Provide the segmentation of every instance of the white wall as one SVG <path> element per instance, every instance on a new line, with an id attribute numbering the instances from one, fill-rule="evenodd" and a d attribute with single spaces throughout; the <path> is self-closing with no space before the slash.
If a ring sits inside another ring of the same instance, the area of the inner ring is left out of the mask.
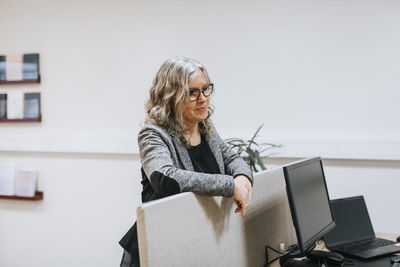
<path id="1" fill-rule="evenodd" d="M 1 91 L 18 90 L 38 90 L 42 92 L 43 108 L 43 122 L 39 125 L 2 127 L 0 138 L 23 135 L 21 129 L 29 129 L 29 137 L 55 139 L 40 149 L 46 149 L 61 138 L 78 139 L 95 136 L 113 144 L 109 139 L 125 139 L 135 135 L 144 116 L 143 106 L 153 77 L 162 62 L 171 56 L 182 55 L 198 59 L 206 65 L 216 87 L 214 100 L 217 110 L 214 118 L 223 135 L 248 136 L 262 123 L 266 123 L 264 137 L 281 141 L 368 141 L 383 143 L 392 142 L 386 149 L 390 153 L 395 142 L 396 157 L 400 159 L 399 146 L 400 124 L 396 123 L 400 108 L 396 100 L 400 98 L 398 71 L 400 67 L 400 38 L 397 33 L 400 26 L 400 2 L 392 0 L 363 0 L 317 1 L 309 0 L 293 1 L 181 1 L 177 0 L 161 1 L 96 1 L 2 0 L 0 6 L 3 14 L 0 18 L 1 54 L 39 52 L 41 57 L 42 85 L 2 86 Z M 343 151 L 344 156 L 352 151 Z M 231 123 L 233 117 L 238 123 Z"/>
<path id="2" fill-rule="evenodd" d="M 117 266 L 122 255 L 122 250 L 118 243 L 120 239 L 131 226 L 136 218 L 136 207 L 140 202 L 140 165 L 137 156 L 87 155 L 81 154 L 28 153 L 14 153 L 0 152 L 0 163 L 13 163 L 24 167 L 37 169 L 40 173 L 39 190 L 44 191 L 44 201 L 31 202 L 0 199 L 0 266 L 9 267 L 30 266 Z"/>
<path id="3" fill-rule="evenodd" d="M 40 52 L 42 81 L 41 85 L 13 85 L 0 87 L 0 92 L 19 91 L 41 91 L 43 120 L 41 124 L 0 124 L 0 163 L 9 162 L 36 169 L 40 172 L 39 186 L 45 195 L 43 202 L 32 203 L 0 200 L 0 266 L 90 266 L 114 266 L 118 264 L 121 250 L 116 242 L 135 219 L 134 210 L 140 199 L 140 165 L 137 153 L 136 135 L 144 116 L 143 108 L 153 76 L 162 62 L 169 57 L 180 55 L 196 58 L 205 64 L 216 86 L 216 92 L 213 98 L 216 109 L 214 120 L 223 137 L 250 136 L 261 123 L 266 123 L 261 138 L 286 144 L 284 153 L 268 160 L 273 166 L 302 156 L 321 155 L 325 158 L 327 178 L 332 197 L 360 194 L 365 195 L 376 230 L 384 232 L 400 232 L 385 205 L 392 205 L 400 179 L 400 125 L 396 123 L 399 112 L 399 49 L 400 3 L 396 1 L 361 0 L 343 1 L 216 1 L 55 1 L 1 0 L 0 5 L 0 54 Z"/>

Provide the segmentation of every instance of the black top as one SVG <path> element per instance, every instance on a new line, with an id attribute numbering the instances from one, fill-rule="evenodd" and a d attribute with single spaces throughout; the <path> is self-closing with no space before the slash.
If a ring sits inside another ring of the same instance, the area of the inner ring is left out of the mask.
<path id="1" fill-rule="evenodd" d="M 201 136 L 201 142 L 199 145 L 188 148 L 188 152 L 192 162 L 193 167 L 195 172 L 199 172 L 213 174 L 220 174 L 220 171 L 217 163 L 208 144 L 203 136 Z"/>

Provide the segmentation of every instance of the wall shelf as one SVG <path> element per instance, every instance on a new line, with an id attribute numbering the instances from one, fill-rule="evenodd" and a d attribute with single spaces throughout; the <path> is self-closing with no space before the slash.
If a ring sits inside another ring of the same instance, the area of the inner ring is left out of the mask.
<path id="1" fill-rule="evenodd" d="M 34 201 L 43 200 L 43 192 L 41 191 L 37 191 L 34 197 L 28 197 L 14 196 L 10 196 L 0 195 L 0 199 L 18 200 Z"/>
<path id="2" fill-rule="evenodd" d="M 3 80 L 0 80 L 0 85 L 13 84 L 40 84 L 41 80 L 40 75 L 38 79 L 16 80 L 10 81 Z"/>
<path id="3" fill-rule="evenodd" d="M 0 118 L 0 123 L 7 123 L 11 122 L 9 123 L 20 122 L 40 122 L 42 121 L 42 117 L 41 116 L 38 118 L 32 118 L 16 119 L 12 119 Z"/>

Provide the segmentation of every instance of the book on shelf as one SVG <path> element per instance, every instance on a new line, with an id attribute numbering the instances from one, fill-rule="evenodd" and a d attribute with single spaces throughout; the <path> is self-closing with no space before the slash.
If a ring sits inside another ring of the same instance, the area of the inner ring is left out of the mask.
<path id="1" fill-rule="evenodd" d="M 15 194 L 16 196 L 27 197 L 34 197 L 37 190 L 37 186 L 38 172 L 33 170 L 28 170 L 20 169 L 22 170 L 17 170 L 15 174 Z"/>
<path id="2" fill-rule="evenodd" d="M 35 80 L 39 79 L 39 54 L 35 53 L 37 54 L 24 54 L 23 57 L 23 79 L 26 80 Z"/>
<path id="3" fill-rule="evenodd" d="M 0 55 L 0 81 L 6 81 L 6 57 Z"/>
<path id="4" fill-rule="evenodd" d="M 24 118 L 40 118 L 40 113 L 41 115 L 40 108 L 40 93 L 25 93 L 24 96 Z"/>
<path id="5" fill-rule="evenodd" d="M 11 81 L 11 82 L 29 80 L 39 80 L 40 75 L 39 68 L 39 53 L 31 53 L 29 54 L 2 55 L 0 57 L 0 81 L 4 82 Z"/>
<path id="6" fill-rule="evenodd" d="M 9 92 L 7 98 L 7 118 L 10 119 L 23 119 L 24 117 L 24 93 L 22 92 Z"/>
<path id="7" fill-rule="evenodd" d="M 7 94 L 0 94 L 0 119 L 4 119 L 7 118 Z"/>
<path id="8" fill-rule="evenodd" d="M 23 57 L 22 53 L 17 55 L 7 55 L 6 58 L 6 80 L 9 81 L 19 81 L 23 80 Z"/>
<path id="9" fill-rule="evenodd" d="M 15 175 L 16 167 L 15 165 L 7 164 L 0 164 L 0 195 L 12 196 L 15 195 Z"/>

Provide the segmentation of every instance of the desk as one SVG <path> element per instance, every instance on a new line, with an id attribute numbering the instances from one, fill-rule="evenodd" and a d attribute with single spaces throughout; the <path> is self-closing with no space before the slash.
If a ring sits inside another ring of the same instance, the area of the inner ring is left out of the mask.
<path id="1" fill-rule="evenodd" d="M 388 234 L 380 233 L 376 233 L 376 235 L 377 237 L 386 239 L 395 241 L 398 235 L 394 234 Z M 328 251 L 328 249 L 326 247 L 324 242 L 322 242 L 318 244 L 315 249 L 318 250 L 323 250 Z M 270 265 L 270 267 L 280 267 L 279 260 L 277 260 L 277 261 Z M 396 255 L 400 255 L 400 253 L 396 253 Z M 390 264 L 388 264 L 388 266 L 393 266 Z M 368 265 L 370 265 L 369 263 Z M 349 264 L 348 266 L 350 266 Z"/>

